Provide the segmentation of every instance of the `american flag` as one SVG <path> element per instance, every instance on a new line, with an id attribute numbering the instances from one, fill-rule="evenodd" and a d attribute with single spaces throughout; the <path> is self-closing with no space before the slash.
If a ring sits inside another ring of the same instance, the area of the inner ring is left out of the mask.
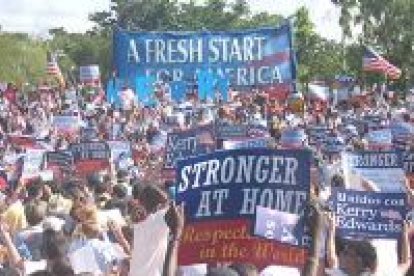
<path id="1" fill-rule="evenodd" d="M 370 48 L 366 47 L 365 48 L 363 59 L 363 70 L 365 71 L 376 72 L 384 74 L 391 79 L 396 79 L 400 78 L 401 74 L 401 70 L 397 67 L 389 62 L 376 52 Z"/>
<path id="2" fill-rule="evenodd" d="M 63 76 L 56 59 L 56 55 L 52 54 L 53 53 L 48 52 L 47 57 L 47 64 L 46 71 L 49 76 L 56 77 L 62 85 L 63 83 L 64 85 L 64 80 Z"/>

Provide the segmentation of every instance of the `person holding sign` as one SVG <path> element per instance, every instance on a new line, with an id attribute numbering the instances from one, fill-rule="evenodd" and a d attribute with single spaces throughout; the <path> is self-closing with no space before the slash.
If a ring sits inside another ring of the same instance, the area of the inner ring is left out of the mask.
<path id="1" fill-rule="evenodd" d="M 390 275 L 388 274 L 381 274 L 381 271 L 378 271 L 378 258 L 376 248 L 367 240 L 342 240 L 341 247 L 337 249 L 336 230 L 336 219 L 334 214 L 328 214 L 327 218 L 329 227 L 328 226 L 327 245 L 327 261 L 328 265 L 326 271 L 327 275 L 337 276 L 344 275 L 357 276 L 362 275 L 366 276 L 383 275 Z M 399 254 L 400 260 L 395 268 L 387 271 L 393 271 L 393 276 L 406 275 L 411 265 L 411 256 L 409 239 L 408 235 L 412 227 L 408 222 L 404 222 L 403 229 L 401 235 L 401 245 Z"/>

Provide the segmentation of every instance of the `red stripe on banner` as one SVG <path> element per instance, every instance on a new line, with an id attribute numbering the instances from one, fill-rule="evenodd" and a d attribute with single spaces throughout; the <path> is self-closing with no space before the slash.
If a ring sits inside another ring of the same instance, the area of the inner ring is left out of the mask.
<path id="1" fill-rule="evenodd" d="M 286 52 L 279 52 L 268 56 L 264 56 L 262 60 L 254 61 L 253 61 L 247 64 L 250 66 L 256 67 L 265 66 L 270 66 L 276 64 L 274 63 L 278 64 L 289 61 L 290 55 L 289 51 L 284 51 Z"/>
<path id="2" fill-rule="evenodd" d="M 82 176 L 86 176 L 90 174 L 104 170 L 109 169 L 109 160 L 84 160 L 82 161 L 77 161 L 75 165 L 75 170 L 77 175 Z"/>
<path id="3" fill-rule="evenodd" d="M 307 250 L 302 248 L 295 247 L 252 236 L 249 232 L 253 229 L 250 220 L 230 220 L 214 221 L 193 223 L 185 226 L 180 245 L 178 259 L 179 265 L 188 265 L 198 263 L 216 263 L 224 262 L 251 263 L 259 267 L 265 267 L 269 265 L 283 265 L 302 268 L 305 262 L 307 255 Z"/>

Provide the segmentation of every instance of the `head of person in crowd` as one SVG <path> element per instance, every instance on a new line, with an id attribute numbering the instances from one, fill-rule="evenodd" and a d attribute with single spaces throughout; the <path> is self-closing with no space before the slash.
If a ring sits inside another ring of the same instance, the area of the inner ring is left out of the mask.
<path id="1" fill-rule="evenodd" d="M 378 265 L 377 260 L 377 254 L 375 249 L 370 242 L 365 240 L 359 241 L 355 241 L 347 240 L 338 255 L 339 259 L 339 267 L 346 273 L 351 276 L 366 275 L 375 275 L 376 270 Z"/>
<path id="2" fill-rule="evenodd" d="M 238 272 L 235 270 L 231 268 L 227 267 L 212 267 L 214 268 L 209 268 L 207 273 L 206 276 L 239 276 Z"/>
<path id="3" fill-rule="evenodd" d="M 168 194 L 160 188 L 154 185 L 144 184 L 146 185 L 138 185 L 134 186 L 132 193 L 133 193 L 133 198 L 139 202 L 143 207 L 148 214 L 154 213 L 161 208 L 165 207 L 168 201 Z"/>
<path id="4" fill-rule="evenodd" d="M 259 276 L 259 272 L 257 268 L 257 267 L 252 264 L 244 263 L 235 263 L 231 265 L 230 264 L 230 268 L 237 272 L 239 276 Z"/>
<path id="5" fill-rule="evenodd" d="M 38 225 L 42 222 L 45 217 L 47 213 L 47 205 L 45 202 L 37 201 L 31 201 L 30 203 L 26 204 L 25 209 L 25 213 L 27 222 L 29 226 L 33 226 Z"/>

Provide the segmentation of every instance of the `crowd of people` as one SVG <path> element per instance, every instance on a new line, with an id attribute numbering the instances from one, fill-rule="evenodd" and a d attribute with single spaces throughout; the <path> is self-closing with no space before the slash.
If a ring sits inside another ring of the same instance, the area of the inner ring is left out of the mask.
<path id="1" fill-rule="evenodd" d="M 171 99 L 166 86 L 157 86 L 155 106 L 143 107 L 131 88 L 125 87 L 120 92 L 120 106 L 109 103 L 100 88 L 70 87 L 65 89 L 42 86 L 32 91 L 24 93 L 11 83 L 0 94 L 0 147 L 2 174 L 0 181 L 1 197 L 0 242 L 0 275 L 117 275 L 146 276 L 169 275 L 365 275 L 413 275 L 410 242 L 413 229 L 410 222 L 406 221 L 397 247 L 393 248 L 375 246 L 375 241 L 365 240 L 355 241 L 342 239 L 335 234 L 335 218 L 325 205 L 332 187 L 346 187 L 341 166 L 341 152 L 348 150 L 391 150 L 397 147 L 410 150 L 413 145 L 414 137 L 375 148 L 366 137 L 370 131 L 386 128 L 394 121 L 412 124 L 411 108 L 397 99 L 381 93 L 370 93 L 356 101 L 351 98 L 335 105 L 307 98 L 299 94 L 289 96 L 285 101 L 270 99 L 266 93 L 257 88 L 252 91 L 230 91 L 228 103 L 219 98 L 200 100 L 195 93 L 189 93 L 184 101 L 176 104 Z M 168 133 L 211 124 L 244 125 L 253 124 L 265 127 L 269 133 L 269 148 L 293 148 L 311 151 L 314 160 L 311 175 L 311 211 L 308 220 L 313 239 L 304 266 L 299 268 L 272 266 L 261 268 L 245 263 L 214 263 L 180 267 L 176 259 L 180 249 L 180 239 L 185 226 L 184 205 L 176 205 L 173 198 L 174 182 L 163 174 L 164 151 Z M 51 151 L 66 151 L 70 144 L 82 141 L 81 129 L 93 129 L 97 135 L 91 140 L 102 141 L 129 141 L 133 153 L 127 158 L 110 158 L 110 167 L 86 175 L 77 173 L 76 168 L 62 168 L 51 177 L 47 177 L 43 163 L 37 174 L 26 177 L 22 171 L 22 156 L 33 147 Z M 54 128 L 54 117 L 63 116 L 76 116 L 79 120 L 79 131 L 68 134 Z M 396 263 L 391 267 L 388 262 L 385 268 L 380 261 L 385 252 L 395 255 Z M 413 206 L 414 198 L 408 178 L 405 187 L 409 206 Z M 29 138 L 35 143 L 20 143 L 15 137 Z M 116 210 L 106 218 L 102 219 L 101 213 Z M 364 185 L 365 190 L 375 190 L 368 181 Z M 326 249 L 321 256 L 320 247 L 326 243 Z M 293 131 L 299 139 L 291 140 Z M 321 233 L 325 228 L 329 229 L 324 237 Z"/>

